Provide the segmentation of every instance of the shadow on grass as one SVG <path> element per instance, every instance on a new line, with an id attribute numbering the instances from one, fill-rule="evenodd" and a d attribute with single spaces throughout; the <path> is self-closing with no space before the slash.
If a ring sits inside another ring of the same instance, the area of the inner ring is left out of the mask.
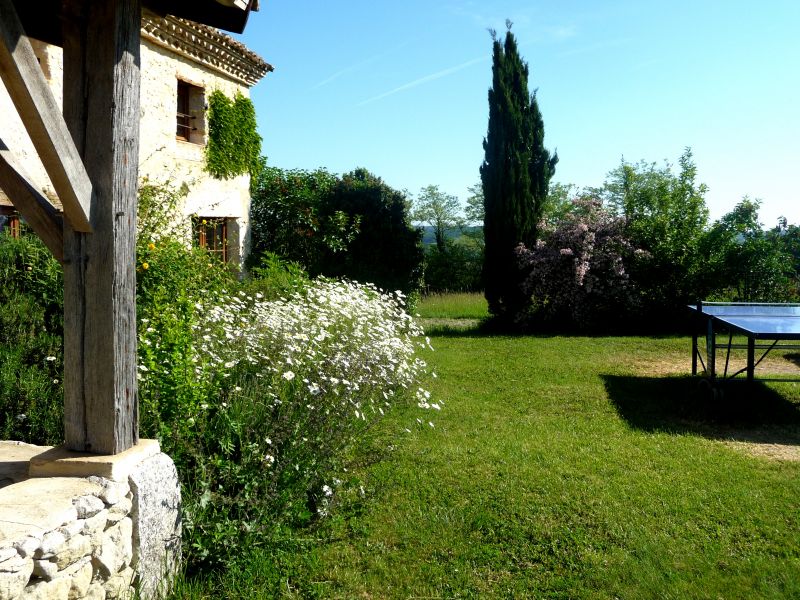
<path id="1" fill-rule="evenodd" d="M 788 361 L 800 367 L 800 353 L 795 352 L 793 353 L 788 353 L 784 355 L 784 358 Z"/>
<path id="2" fill-rule="evenodd" d="M 645 377 L 610 375 L 602 375 L 608 396 L 619 414 L 631 427 L 650 432 L 694 433 L 709 438 L 763 443 L 800 445 L 800 402 L 788 398 L 762 382 L 733 381 L 721 382 L 713 389 L 705 380 L 692 377 Z"/>

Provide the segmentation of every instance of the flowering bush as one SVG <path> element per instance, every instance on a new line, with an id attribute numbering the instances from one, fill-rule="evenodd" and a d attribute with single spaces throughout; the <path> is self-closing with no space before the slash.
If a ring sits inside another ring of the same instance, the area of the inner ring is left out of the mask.
<path id="1" fill-rule="evenodd" d="M 241 283 L 236 274 L 204 250 L 186 247 L 182 225 L 164 228 L 181 193 L 162 186 L 144 187 L 137 257 L 138 363 L 141 437 L 158 438 L 164 451 L 176 462 L 183 490 L 184 546 L 189 565 L 219 565 L 237 558 L 232 549 L 263 544 L 286 522 L 304 521 L 324 512 L 334 492 L 347 448 L 396 402 L 414 398 L 421 408 L 439 408 L 417 382 L 426 365 L 414 355 L 421 331 L 406 312 L 402 293 L 384 294 L 372 286 L 326 280 L 309 281 L 299 268 L 269 255 L 253 273 L 256 277 Z M 0 272 L 4 282 L 0 298 L 0 433 L 9 439 L 56 444 L 63 440 L 63 365 L 61 272 L 58 264 L 35 237 L 16 241 L 0 234 Z"/>
<path id="2" fill-rule="evenodd" d="M 322 280 L 310 281 L 298 266 L 266 253 L 251 269 L 251 277 L 242 283 L 225 265 L 200 249 L 186 249 L 182 231 L 171 217 L 183 191 L 166 186 L 144 186 L 138 249 L 137 311 L 139 320 L 139 393 L 142 436 L 157 437 L 178 468 L 183 488 L 186 559 L 190 565 L 220 564 L 234 559 L 229 548 L 263 543 L 285 520 L 308 519 L 323 509 L 332 493 L 343 450 L 397 399 L 417 394 L 420 406 L 428 407 L 427 393 L 414 384 L 425 365 L 414 357 L 414 337 L 421 334 L 404 309 L 402 294 L 384 295 L 372 286 Z"/>
<path id="3" fill-rule="evenodd" d="M 549 232 L 545 240 L 539 240 L 535 248 L 529 249 L 520 244 L 515 251 L 519 267 L 525 275 L 522 285 L 523 292 L 532 298 L 532 312 L 524 317 L 539 326 L 592 330 L 607 329 L 619 323 L 621 319 L 630 314 L 637 304 L 637 296 L 626 269 L 626 263 L 636 253 L 623 233 L 623 220 L 609 214 L 598 200 L 584 198 L 574 201 L 574 207 L 553 231 Z"/>
<path id="4" fill-rule="evenodd" d="M 164 447 L 178 465 L 184 484 L 185 522 L 189 563 L 217 563 L 231 559 L 224 547 L 247 540 L 249 545 L 262 543 L 283 519 L 310 518 L 324 508 L 345 448 L 400 398 L 413 396 L 422 408 L 437 408 L 417 382 L 426 365 L 413 354 L 421 331 L 404 309 L 402 293 L 382 294 L 372 286 L 316 279 L 284 299 L 268 300 L 260 294 L 212 292 L 179 310 L 143 317 L 140 327 L 140 389 L 143 429 L 156 429 Z M 176 323 L 190 324 L 175 337 Z"/>

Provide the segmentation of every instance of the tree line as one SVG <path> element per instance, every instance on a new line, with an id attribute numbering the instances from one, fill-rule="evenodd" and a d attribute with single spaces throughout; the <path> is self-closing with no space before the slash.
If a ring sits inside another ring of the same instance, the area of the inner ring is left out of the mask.
<path id="1" fill-rule="evenodd" d="M 479 181 L 471 189 L 463 211 L 458 198 L 433 185 L 424 186 L 414 199 L 409 192 L 394 190 L 363 168 L 338 177 L 324 170 L 306 171 L 265 168 L 254 182 L 251 220 L 253 236 L 251 264 L 270 252 L 299 263 L 313 275 L 342 276 L 406 292 L 484 290 L 494 322 L 517 328 L 592 331 L 673 327 L 686 321 L 686 305 L 701 300 L 786 302 L 799 300 L 800 229 L 784 219 L 773 229 L 764 229 L 758 219 L 759 201 L 745 197 L 726 215 L 711 224 L 705 200 L 706 186 L 697 181 L 697 169 L 689 147 L 679 158 L 677 165 L 621 161 L 600 187 L 579 189 L 571 184 L 551 183 L 559 158 L 544 146 L 544 124 L 535 93 L 529 93 L 529 67 L 521 57 L 509 21 L 503 40 L 493 31 L 493 79 L 488 95 L 489 114 Z M 435 243 L 422 248 L 419 224 L 431 227 Z"/>

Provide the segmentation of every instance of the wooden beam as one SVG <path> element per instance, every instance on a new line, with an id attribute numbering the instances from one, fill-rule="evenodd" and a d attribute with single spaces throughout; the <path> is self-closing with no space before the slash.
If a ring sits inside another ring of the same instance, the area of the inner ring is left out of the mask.
<path id="1" fill-rule="evenodd" d="M 140 38 L 141 16 L 140 0 L 66 0 L 63 25 L 64 49 L 64 116 L 92 180 L 92 234 L 79 233 L 67 222 L 64 232 L 65 388 L 65 443 L 70 449 L 101 454 L 117 454 L 138 443 L 137 359 L 135 299 L 135 249 L 140 107 Z"/>
<path id="2" fill-rule="evenodd" d="M 38 153 L 62 204 L 66 218 L 76 230 L 86 232 L 92 231 L 90 208 L 92 187 L 90 180 L 70 135 L 57 103 L 48 86 L 33 50 L 20 22 L 12 0 L 0 0 L 0 75 Z"/>
<path id="3" fill-rule="evenodd" d="M 157 14 L 165 15 L 167 14 L 201 23 L 232 32 L 240 33 L 244 32 L 254 0 L 231 0 L 227 1 L 213 0 L 195 0 L 180 2 L 173 0 L 144 0 L 144 6 Z"/>
<path id="4" fill-rule="evenodd" d="M 34 230 L 59 261 L 63 262 L 63 221 L 58 212 L 43 194 L 39 192 L 21 167 L 16 163 L 10 150 L 0 141 L 0 186 L 26 221 Z"/>

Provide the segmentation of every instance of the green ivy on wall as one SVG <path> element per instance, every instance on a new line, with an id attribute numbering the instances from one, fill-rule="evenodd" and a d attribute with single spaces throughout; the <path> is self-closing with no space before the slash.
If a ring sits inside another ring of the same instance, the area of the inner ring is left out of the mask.
<path id="1" fill-rule="evenodd" d="M 215 90 L 209 95 L 208 126 L 209 139 L 205 150 L 206 160 L 206 170 L 213 176 L 219 179 L 228 179 L 247 173 L 254 177 L 259 172 L 260 166 L 261 138 L 257 132 L 257 124 L 253 102 L 237 91 L 233 101 L 219 90 Z"/>

